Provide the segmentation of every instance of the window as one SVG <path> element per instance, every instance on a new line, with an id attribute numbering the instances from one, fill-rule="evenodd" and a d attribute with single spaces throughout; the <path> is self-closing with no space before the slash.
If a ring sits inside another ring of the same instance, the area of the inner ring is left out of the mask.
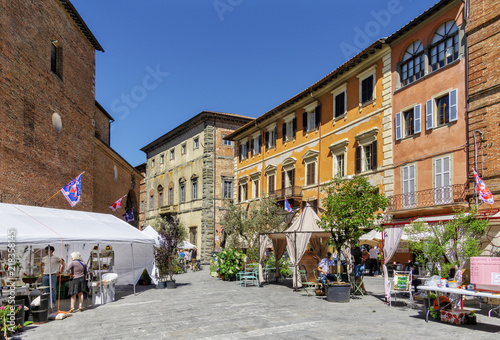
<path id="1" fill-rule="evenodd" d="M 186 143 L 185 143 L 181 145 L 181 154 L 186 154 L 187 150 L 187 146 Z"/>
<path id="2" fill-rule="evenodd" d="M 232 181 L 230 180 L 224 180 L 223 183 L 223 198 L 231 199 L 233 198 L 232 187 Z"/>
<path id="3" fill-rule="evenodd" d="M 160 184 L 157 189 L 158 193 L 158 207 L 162 207 L 163 205 L 163 188 Z"/>
<path id="4" fill-rule="evenodd" d="M 413 82 L 419 79 L 424 76 L 425 72 L 425 57 L 422 42 L 418 40 L 408 46 L 405 52 L 402 60 L 401 69 L 401 84 L 404 86 Z"/>
<path id="5" fill-rule="evenodd" d="M 458 120 L 458 89 L 454 89 L 448 93 L 443 96 L 438 96 L 437 98 L 428 100 L 426 103 L 426 129 L 428 130 L 438 126 L 444 125 Z"/>
<path id="6" fill-rule="evenodd" d="M 161 154 L 160 157 L 160 164 L 164 164 L 164 154 Z"/>
<path id="7" fill-rule="evenodd" d="M 273 174 L 268 176 L 268 193 L 271 194 L 275 193 L 275 175 Z"/>
<path id="8" fill-rule="evenodd" d="M 335 166 L 334 170 L 335 176 L 338 175 L 342 177 L 346 176 L 345 175 L 345 155 L 346 154 L 342 153 L 334 156 L 335 162 Z"/>
<path id="9" fill-rule="evenodd" d="M 193 139 L 193 149 L 195 150 L 199 148 L 199 138 L 197 137 Z"/>
<path id="10" fill-rule="evenodd" d="M 238 150 L 239 152 L 239 157 L 240 161 L 247 159 L 248 159 L 249 142 L 247 141 L 241 141 L 239 144 Z"/>
<path id="11" fill-rule="evenodd" d="M 296 118 L 294 114 L 288 116 L 284 119 L 284 123 L 282 125 L 282 140 L 284 144 L 287 141 L 291 141 L 295 138 L 296 134 L 297 125 Z"/>
<path id="12" fill-rule="evenodd" d="M 150 195 L 150 210 L 154 209 L 154 195 Z"/>
<path id="13" fill-rule="evenodd" d="M 451 156 L 447 156 L 443 157 L 434 159 L 434 175 L 435 203 L 436 205 L 443 204 L 451 203 L 452 196 L 451 185 Z"/>
<path id="14" fill-rule="evenodd" d="M 170 160 L 174 160 L 175 156 L 175 149 L 171 149 L 170 152 Z"/>
<path id="15" fill-rule="evenodd" d="M 193 178 L 195 179 L 192 179 L 192 200 L 196 200 L 197 198 L 198 186 L 198 182 L 197 178 Z"/>
<path id="16" fill-rule="evenodd" d="M 144 204 L 144 200 L 141 201 L 141 207 L 140 205 L 141 209 L 140 207 L 141 210 L 139 211 L 144 212 L 144 208 L 145 208 Z"/>
<path id="17" fill-rule="evenodd" d="M 373 84 L 373 80 L 374 76 L 372 75 L 361 81 L 361 103 L 364 104 L 373 100 L 373 88 L 374 88 Z"/>
<path id="18" fill-rule="evenodd" d="M 458 29 L 454 20 L 450 20 L 439 27 L 436 31 L 431 41 L 430 54 L 430 65 L 433 71 L 434 71 L 445 66 L 458 58 L 458 52 L 459 48 L 458 43 Z"/>
<path id="19" fill-rule="evenodd" d="M 262 139 L 260 134 L 253 137 L 250 142 L 250 151 L 252 156 L 257 155 L 261 153 L 261 143 Z"/>
<path id="20" fill-rule="evenodd" d="M 266 149 L 276 148 L 277 131 L 277 127 L 274 125 L 269 127 L 265 134 L 265 141 Z"/>
<path id="21" fill-rule="evenodd" d="M 233 144 L 233 141 L 227 140 L 224 138 L 228 135 L 222 135 L 223 141 L 223 145 L 230 146 L 234 145 Z"/>
<path id="22" fill-rule="evenodd" d="M 196 246 L 197 243 L 196 241 L 197 237 L 197 227 L 195 226 L 191 227 L 189 227 L 189 242 Z"/>
<path id="23" fill-rule="evenodd" d="M 153 158 L 151 161 L 151 169 L 154 169 L 155 165 L 155 161 Z"/>
<path id="24" fill-rule="evenodd" d="M 241 202 L 248 200 L 247 190 L 248 188 L 248 184 L 245 182 L 240 182 L 240 184 L 238 188 L 238 201 Z"/>
<path id="25" fill-rule="evenodd" d="M 302 117 L 303 123 L 303 133 L 304 135 L 308 132 L 315 130 L 319 127 L 320 123 L 320 106 L 319 106 L 317 101 L 314 102 L 304 107 L 305 112 L 304 112 Z"/>
<path id="26" fill-rule="evenodd" d="M 375 92 L 376 70 L 376 65 L 374 65 L 356 77 L 359 79 L 359 105 L 363 106 L 371 102 L 375 99 Z"/>
<path id="27" fill-rule="evenodd" d="M 54 40 L 51 44 L 51 71 L 57 75 L 58 77 L 62 79 L 62 49 L 58 42 Z"/>
<path id="28" fill-rule="evenodd" d="M 253 187 L 253 198 L 257 198 L 259 197 L 259 193 L 260 187 L 259 189 L 260 180 L 257 178 L 252 181 Z"/>
<path id="29" fill-rule="evenodd" d="M 377 127 L 368 131 L 359 134 L 355 137 L 358 142 L 358 145 L 355 150 L 355 174 L 359 173 L 372 170 L 376 170 L 378 161 L 377 156 L 377 142 L 376 138 L 378 131 Z"/>
<path id="30" fill-rule="evenodd" d="M 343 177 L 346 175 L 346 161 L 345 163 L 346 158 L 347 146 L 349 142 L 348 139 L 344 139 L 335 142 L 329 146 L 330 151 L 331 150 L 333 162 L 333 170 L 332 177 L 340 176 Z"/>
<path id="31" fill-rule="evenodd" d="M 173 187 L 170 187 L 168 191 L 168 197 L 169 205 L 173 205 L 174 201 L 173 203 Z"/>
<path id="32" fill-rule="evenodd" d="M 335 96 L 334 99 L 334 117 L 336 118 L 341 116 L 345 114 L 346 112 L 346 92 L 344 91 Z"/>
<path id="33" fill-rule="evenodd" d="M 415 169 L 415 165 L 414 164 L 402 167 L 402 183 L 403 205 L 404 209 L 416 207 L 416 196 L 415 192 L 416 190 Z"/>
<path id="34" fill-rule="evenodd" d="M 307 171 L 306 178 L 306 185 L 310 185 L 315 184 L 316 180 L 315 179 L 315 167 L 316 163 L 314 162 L 307 164 L 306 171 Z"/>
<path id="35" fill-rule="evenodd" d="M 181 182 L 180 185 L 180 203 L 184 203 L 185 201 L 185 182 Z"/>
<path id="36" fill-rule="evenodd" d="M 421 106 L 420 104 L 408 110 L 401 112 L 397 113 L 395 118 L 396 132 L 396 140 L 412 136 L 421 132 Z"/>

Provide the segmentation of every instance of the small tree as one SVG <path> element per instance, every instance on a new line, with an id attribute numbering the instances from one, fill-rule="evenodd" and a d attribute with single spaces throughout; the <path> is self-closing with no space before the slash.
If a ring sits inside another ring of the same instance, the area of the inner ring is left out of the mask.
<path id="1" fill-rule="evenodd" d="M 472 209 L 469 213 L 462 211 L 457 212 L 453 219 L 445 223 L 432 223 L 416 222 L 404 230 L 410 235 L 411 246 L 412 250 L 418 254 L 417 261 L 424 264 L 427 262 L 431 264 L 431 274 L 437 274 L 443 277 L 448 277 L 450 270 L 455 268 L 455 279 L 462 282 L 461 270 L 465 264 L 471 257 L 480 255 L 480 238 L 485 235 L 489 224 L 488 220 L 482 219 L 478 219 L 476 210 Z M 446 256 L 447 262 L 443 263 L 442 258 Z M 421 240 L 425 236 L 425 241 Z"/>
<path id="2" fill-rule="evenodd" d="M 387 208 L 389 201 L 384 195 L 378 192 L 378 188 L 370 184 L 366 178 L 362 176 L 356 176 L 350 180 L 346 178 L 336 177 L 332 180 L 324 190 L 327 196 L 322 200 L 324 210 L 318 225 L 327 231 L 332 233 L 329 242 L 340 256 L 343 247 L 349 247 L 352 243 L 357 243 L 359 239 L 363 234 L 365 228 L 374 228 L 377 221 L 381 220 L 383 211 Z M 338 270 L 340 270 L 340 261 L 338 261 Z"/>
<path id="3" fill-rule="evenodd" d="M 186 231 L 182 226 L 177 216 L 172 217 L 168 217 L 158 218 L 155 224 L 159 235 L 159 244 L 155 250 L 155 258 L 160 280 L 165 280 L 168 276 L 172 282 L 178 260 L 177 251 L 177 246 L 187 235 Z"/>
<path id="4" fill-rule="evenodd" d="M 278 214 L 284 210 L 278 206 L 274 197 L 263 197 L 258 201 L 252 202 L 248 208 L 244 208 L 240 205 L 236 205 L 230 201 L 226 201 L 227 209 L 221 223 L 224 229 L 225 248 L 247 248 L 247 254 L 253 261 L 258 255 L 259 233 L 282 231 L 286 226 L 283 221 L 283 216 Z"/>

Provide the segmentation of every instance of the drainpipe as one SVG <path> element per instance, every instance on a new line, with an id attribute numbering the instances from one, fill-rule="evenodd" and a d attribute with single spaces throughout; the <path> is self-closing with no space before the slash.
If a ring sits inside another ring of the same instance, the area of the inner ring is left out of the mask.
<path id="1" fill-rule="evenodd" d="M 216 134 L 216 121 L 217 113 L 214 113 L 214 126 L 213 131 L 214 129 L 213 140 L 213 246 L 212 251 L 216 250 L 215 249 L 216 224 L 216 182 L 217 178 L 216 173 L 216 143 L 217 139 Z"/>
<path id="2" fill-rule="evenodd" d="M 320 167 L 321 147 L 321 140 L 322 142 L 321 135 L 321 119 L 319 120 L 318 131 L 318 138 L 319 136 L 318 149 L 319 153 L 318 154 L 318 160 L 317 165 L 318 163 L 317 170 L 318 179 L 317 192 L 317 204 L 316 208 L 318 209 L 320 205 L 320 192 L 321 182 L 320 171 L 321 167 Z M 321 103 L 318 98 L 315 98 L 313 94 L 313 90 L 311 88 L 310 96 L 318 102 L 318 106 L 322 107 L 321 106 Z"/>

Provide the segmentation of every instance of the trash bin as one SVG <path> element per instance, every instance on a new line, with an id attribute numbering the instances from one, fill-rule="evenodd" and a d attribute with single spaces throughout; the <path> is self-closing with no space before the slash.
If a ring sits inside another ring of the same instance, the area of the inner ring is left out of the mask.
<path id="1" fill-rule="evenodd" d="M 48 309 L 43 309 L 45 310 L 34 310 L 32 311 L 32 315 L 33 323 L 35 324 L 39 324 L 48 322 L 48 318 L 49 312 L 48 314 Z"/>

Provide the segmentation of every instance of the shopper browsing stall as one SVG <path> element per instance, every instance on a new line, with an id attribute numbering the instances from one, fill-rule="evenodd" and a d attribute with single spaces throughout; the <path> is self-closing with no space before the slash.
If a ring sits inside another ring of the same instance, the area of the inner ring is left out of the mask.
<path id="1" fill-rule="evenodd" d="M 54 247 L 50 246 L 46 246 L 45 250 L 48 254 L 42 258 L 41 267 L 42 282 L 43 286 L 50 287 L 52 289 L 51 293 L 52 305 L 55 305 L 56 301 L 56 289 L 57 277 L 59 277 L 62 268 L 64 268 L 64 260 L 58 257 L 53 255 Z M 45 288 L 44 291 L 49 293 L 49 288 Z M 50 256 L 48 255 L 50 250 Z"/>
<path id="2" fill-rule="evenodd" d="M 75 308 L 76 297 L 78 294 L 79 302 L 79 311 L 81 312 L 83 309 L 83 295 L 87 290 L 85 277 L 87 271 L 85 266 L 82 260 L 81 254 L 78 252 L 71 253 L 72 262 L 67 266 L 66 270 L 69 274 L 71 279 L 69 289 L 69 294 L 71 297 L 71 307 L 69 311 L 70 313 L 74 312 Z"/>

